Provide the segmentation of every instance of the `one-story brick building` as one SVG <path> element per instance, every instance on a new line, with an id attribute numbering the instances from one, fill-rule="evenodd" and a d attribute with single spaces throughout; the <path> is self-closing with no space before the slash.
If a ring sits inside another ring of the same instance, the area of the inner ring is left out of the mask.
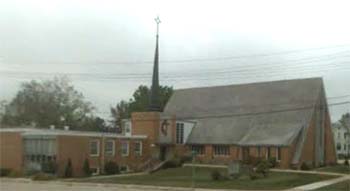
<path id="1" fill-rule="evenodd" d="M 105 163 L 109 161 L 117 162 L 121 170 L 127 171 L 140 169 L 145 162 L 149 157 L 144 153 L 149 153 L 149 147 L 145 146 L 147 141 L 145 135 L 132 136 L 127 134 L 123 135 L 112 133 L 86 132 L 78 131 L 45 129 L 23 128 L 0 128 L 0 167 L 16 171 L 22 173 L 33 170 L 41 170 L 42 164 L 46 162 L 52 162 L 57 165 L 57 174 L 63 177 L 65 168 L 70 158 L 73 170 L 73 176 L 83 176 L 83 165 L 85 160 L 88 160 L 92 171 L 97 174 L 103 172 Z"/>

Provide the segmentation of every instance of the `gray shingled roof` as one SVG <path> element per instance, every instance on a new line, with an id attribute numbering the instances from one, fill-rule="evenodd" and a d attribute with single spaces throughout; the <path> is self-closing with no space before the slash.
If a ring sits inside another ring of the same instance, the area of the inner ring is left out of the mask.
<path id="1" fill-rule="evenodd" d="M 193 144 L 228 144 L 251 145 L 289 145 L 299 133 L 302 128 L 308 124 L 313 111 L 313 107 L 316 103 L 322 89 L 322 78 L 311 78 L 307 79 L 289 80 L 257 83 L 223 86 L 184 89 L 176 90 L 166 106 L 163 115 L 166 116 L 171 116 L 175 115 L 177 119 L 186 119 L 195 121 L 196 124 L 189 137 L 186 143 Z"/>

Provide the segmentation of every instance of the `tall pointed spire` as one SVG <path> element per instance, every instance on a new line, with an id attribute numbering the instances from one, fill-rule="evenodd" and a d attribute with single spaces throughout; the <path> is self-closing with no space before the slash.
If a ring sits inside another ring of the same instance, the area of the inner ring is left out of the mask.
<path id="1" fill-rule="evenodd" d="M 156 19 L 155 17 L 155 21 L 157 25 L 156 44 L 156 45 L 153 70 L 152 83 L 150 95 L 150 98 L 148 111 L 161 111 L 160 105 L 159 94 L 159 52 L 158 48 L 159 30 L 159 23 L 161 22 L 158 16 Z"/>

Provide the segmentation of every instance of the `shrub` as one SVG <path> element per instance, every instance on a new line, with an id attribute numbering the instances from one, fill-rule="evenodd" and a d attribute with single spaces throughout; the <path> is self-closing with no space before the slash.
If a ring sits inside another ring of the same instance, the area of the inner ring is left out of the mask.
<path id="1" fill-rule="evenodd" d="M 192 156 L 186 155 L 185 156 L 181 156 L 180 159 L 181 166 L 183 163 L 190 162 L 192 161 Z"/>
<path id="2" fill-rule="evenodd" d="M 277 166 L 277 161 L 275 157 L 272 157 L 268 159 L 270 169 L 271 168 L 273 168 Z"/>
<path id="3" fill-rule="evenodd" d="M 302 170 L 310 170 L 310 167 L 304 162 L 303 162 L 300 168 Z"/>
<path id="4" fill-rule="evenodd" d="M 222 179 L 222 177 L 221 173 L 217 170 L 213 170 L 212 172 L 211 170 L 211 176 L 212 180 L 216 181 Z"/>
<path id="5" fill-rule="evenodd" d="M 117 165 L 118 164 L 112 161 L 107 161 L 109 162 L 106 162 L 104 166 L 104 170 L 105 174 L 110 175 L 114 174 L 118 174 L 120 173 L 119 168 L 119 166 Z"/>
<path id="6" fill-rule="evenodd" d="M 25 175 L 27 176 L 31 176 L 36 174 L 40 172 L 41 172 L 41 171 L 37 169 L 30 168 L 25 170 Z"/>
<path id="7" fill-rule="evenodd" d="M 245 163 L 243 164 L 246 164 L 256 166 L 261 160 L 261 158 L 252 156 L 249 156 L 247 160 L 243 162 Z"/>
<path id="8" fill-rule="evenodd" d="M 269 162 L 265 160 L 264 160 L 260 162 L 259 163 L 256 168 L 256 172 L 261 174 L 265 177 L 266 177 L 269 171 Z"/>
<path id="9" fill-rule="evenodd" d="M 55 179 L 55 177 L 51 175 L 46 173 L 41 172 L 39 173 L 38 173 L 31 177 L 32 180 L 37 180 L 44 181 L 51 180 Z"/>
<path id="10" fill-rule="evenodd" d="M 69 158 L 67 163 L 65 169 L 64 177 L 68 178 L 73 176 L 73 169 L 71 159 Z"/>
<path id="11" fill-rule="evenodd" d="M 253 180 L 257 179 L 258 178 L 258 174 L 256 172 L 252 171 L 250 171 L 249 174 L 250 179 Z"/>
<path id="12" fill-rule="evenodd" d="M 344 160 L 344 165 L 347 166 L 349 166 L 349 160 L 347 159 Z"/>
<path id="13" fill-rule="evenodd" d="M 53 161 L 49 161 L 47 162 L 46 162 L 41 165 L 42 169 L 42 172 L 51 174 L 55 174 L 57 169 L 57 166 L 55 162 Z"/>
<path id="14" fill-rule="evenodd" d="M 11 169 L 4 168 L 0 168 L 0 177 L 8 176 L 11 172 Z"/>
<path id="15" fill-rule="evenodd" d="M 172 168 L 176 168 L 181 166 L 181 162 L 180 159 L 172 159 L 167 161 L 163 164 L 162 169 Z"/>
<path id="16" fill-rule="evenodd" d="M 22 173 L 18 171 L 11 170 L 9 174 L 8 173 L 8 177 L 12 177 L 15 178 L 23 176 L 22 175 Z"/>
<path id="17" fill-rule="evenodd" d="M 83 171 L 85 176 L 91 176 L 92 172 L 90 168 L 89 161 L 88 159 L 85 159 L 83 166 Z"/>

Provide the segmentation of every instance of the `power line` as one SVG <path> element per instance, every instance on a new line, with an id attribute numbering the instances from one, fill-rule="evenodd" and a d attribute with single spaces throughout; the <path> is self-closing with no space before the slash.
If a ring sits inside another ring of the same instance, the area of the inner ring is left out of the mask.
<path id="1" fill-rule="evenodd" d="M 287 112 L 299 111 L 311 109 L 313 109 L 316 107 L 313 105 L 311 106 L 298 107 L 286 109 L 282 109 L 270 111 L 257 112 L 237 113 L 224 113 L 215 115 L 211 114 L 198 116 L 192 116 L 180 117 L 176 117 L 177 120 L 194 120 L 199 119 L 218 118 L 236 117 L 251 116 L 267 114 L 271 114 Z M 327 105 L 330 107 L 342 105 L 350 103 L 350 101 L 345 101 L 347 102 L 341 102 L 330 104 Z M 155 120 L 149 119 L 134 119 L 134 121 L 153 121 Z M 167 118 L 162 118 L 165 119 Z"/>
<path id="2" fill-rule="evenodd" d="M 225 71 L 206 72 L 184 73 L 179 74 L 173 73 L 163 73 L 162 76 L 165 79 L 170 78 L 193 77 L 204 76 L 202 75 L 208 76 L 208 74 L 216 75 L 217 74 L 233 74 L 237 73 L 242 76 L 242 74 L 249 75 L 261 74 L 262 72 L 257 70 L 269 70 L 269 75 L 276 72 L 281 73 L 278 69 L 284 70 L 282 72 L 297 71 L 304 71 L 311 70 L 316 73 L 319 70 L 323 70 L 327 69 L 327 70 L 331 67 L 335 69 L 348 69 L 349 65 L 344 65 L 350 63 L 350 62 L 344 62 L 330 63 L 319 66 L 316 66 L 320 68 L 313 68 L 317 65 L 309 65 L 305 66 L 305 65 L 300 66 L 296 65 L 288 66 L 282 66 L 258 67 L 250 70 L 244 69 L 240 69 L 240 67 Z M 104 78 L 111 79 L 109 78 L 118 79 L 147 79 L 151 77 L 151 73 L 66 73 L 44 72 L 31 72 L 9 71 L 0 71 L 1 74 L 9 76 L 9 75 L 16 76 L 20 75 L 22 77 L 26 75 L 39 76 L 62 75 L 66 75 L 80 77 L 91 77 Z"/>
<path id="3" fill-rule="evenodd" d="M 282 51 L 273 52 L 258 54 L 253 54 L 234 56 L 219 57 L 207 58 L 200 58 L 171 60 L 160 60 L 161 63 L 182 63 L 201 62 L 207 62 L 218 61 L 233 60 L 251 58 L 269 57 L 270 56 L 284 55 L 297 53 L 306 52 L 310 52 L 320 50 L 334 49 L 341 48 L 346 48 L 350 47 L 350 44 L 341 44 L 343 45 L 328 46 L 309 48 L 301 49 L 297 49 Z M 153 60 L 146 61 L 142 60 L 140 61 L 121 61 L 115 62 L 107 61 L 94 61 L 93 64 L 115 65 L 137 65 L 152 64 Z M 58 64 L 62 65 L 63 64 L 73 65 L 77 64 L 81 64 L 83 63 L 71 62 L 59 62 Z"/>

